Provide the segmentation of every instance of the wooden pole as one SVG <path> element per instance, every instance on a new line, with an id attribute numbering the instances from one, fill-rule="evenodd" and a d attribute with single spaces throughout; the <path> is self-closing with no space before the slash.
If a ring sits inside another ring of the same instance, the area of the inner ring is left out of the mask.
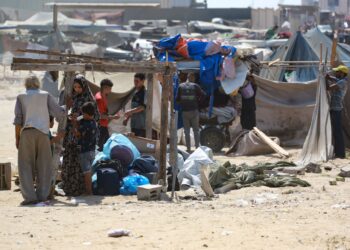
<path id="1" fill-rule="evenodd" d="M 336 57 L 337 41 L 337 31 L 334 32 L 334 33 L 332 45 L 331 57 L 330 62 L 332 68 L 335 67 L 336 67 Z"/>
<path id="2" fill-rule="evenodd" d="M 169 92 L 170 98 L 170 116 L 171 114 L 170 121 L 170 132 L 169 130 L 170 138 L 170 143 L 169 162 L 172 168 L 173 177 L 172 184 L 172 198 L 174 197 L 175 187 L 175 183 L 177 172 L 177 126 L 175 108 L 174 97 L 174 93 L 173 84 L 171 84 L 170 87 Z M 173 78 L 173 76 L 170 77 Z"/>
<path id="3" fill-rule="evenodd" d="M 151 73 L 147 74 L 147 94 L 146 116 L 146 137 L 150 139 L 152 139 L 153 112 L 153 75 L 154 74 Z"/>
<path id="4" fill-rule="evenodd" d="M 169 101 L 169 92 L 171 84 L 171 77 L 170 72 L 166 72 L 164 77 L 164 81 L 162 85 L 161 108 L 161 117 L 160 140 L 160 168 L 158 174 L 158 176 L 159 184 L 163 186 L 163 191 L 167 186 L 166 179 L 166 158 L 167 146 L 168 124 Z"/>

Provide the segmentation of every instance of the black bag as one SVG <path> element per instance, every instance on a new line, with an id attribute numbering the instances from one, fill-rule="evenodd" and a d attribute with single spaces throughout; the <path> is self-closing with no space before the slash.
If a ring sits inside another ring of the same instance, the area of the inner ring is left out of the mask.
<path id="1" fill-rule="evenodd" d="M 119 195 L 120 193 L 120 183 L 121 179 L 119 173 L 115 169 L 109 168 L 98 168 L 96 172 L 97 176 L 97 180 L 93 185 L 93 194 L 96 195 Z"/>
<path id="2" fill-rule="evenodd" d="M 104 168 L 110 168 L 116 170 L 121 178 L 122 178 L 128 175 L 128 169 L 127 167 L 122 165 L 119 160 L 114 160 L 110 159 L 112 160 L 101 160 L 96 163 L 96 170 Z"/>
<path id="3" fill-rule="evenodd" d="M 150 173 L 154 172 L 158 172 L 159 168 L 159 165 L 157 161 L 153 156 L 145 155 L 140 157 L 135 160 L 134 161 L 131 168 L 137 173 L 142 174 Z"/>

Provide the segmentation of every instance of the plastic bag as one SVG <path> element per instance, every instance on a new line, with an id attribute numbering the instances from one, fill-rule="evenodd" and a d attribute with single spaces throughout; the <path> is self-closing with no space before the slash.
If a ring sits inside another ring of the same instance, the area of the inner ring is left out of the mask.
<path id="1" fill-rule="evenodd" d="M 123 178 L 123 184 L 121 188 L 120 189 L 120 194 L 125 195 L 133 195 L 137 194 L 137 187 L 143 185 L 150 184 L 150 183 L 147 177 L 141 175 L 135 174 Z"/>

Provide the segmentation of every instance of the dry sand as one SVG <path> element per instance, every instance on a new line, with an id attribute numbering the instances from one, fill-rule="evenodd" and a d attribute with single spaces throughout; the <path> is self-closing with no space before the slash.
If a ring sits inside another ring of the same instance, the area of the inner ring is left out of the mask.
<path id="1" fill-rule="evenodd" d="M 78 197 L 84 201 L 76 206 L 67 197 L 58 197 L 49 207 L 20 207 L 19 204 L 22 200 L 20 193 L 14 191 L 17 187 L 13 185 L 13 191 L 0 191 L 0 249 L 208 249 L 350 249 L 350 181 L 338 182 L 336 186 L 330 186 L 329 182 L 338 174 L 340 165 L 349 164 L 349 160 L 338 160 L 327 163 L 334 168 L 329 173 L 323 170 L 322 174 L 307 174 L 301 178 L 308 181 L 312 186 L 307 188 L 295 187 L 279 188 L 275 189 L 264 187 L 235 190 L 211 200 L 204 200 L 194 192 L 177 192 L 179 198 L 190 194 L 198 200 L 187 200 L 179 199 L 173 202 L 138 202 L 135 196 L 129 197 Z M 1 81 L 0 86 L 2 94 L 0 101 L 2 116 L 0 123 L 0 156 L 1 162 L 11 162 L 14 167 L 17 163 L 14 136 L 14 128 L 12 124 L 15 99 L 16 94 L 23 90 L 20 83 L 11 84 L 7 81 Z M 241 163 L 274 162 L 280 159 L 274 154 L 265 156 L 230 158 L 222 156 L 215 156 L 215 160 L 224 161 L 229 160 L 233 163 Z M 107 237 L 107 230 L 120 228 L 130 230 L 132 234 L 128 237 L 114 238 Z M 290 150 L 294 160 L 299 150 Z M 343 204 L 343 208 L 335 206 L 337 204 Z"/>

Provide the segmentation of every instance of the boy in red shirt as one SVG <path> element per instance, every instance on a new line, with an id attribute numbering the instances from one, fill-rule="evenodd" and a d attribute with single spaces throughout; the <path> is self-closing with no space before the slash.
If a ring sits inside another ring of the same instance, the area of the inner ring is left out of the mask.
<path id="1" fill-rule="evenodd" d="M 108 79 L 103 79 L 100 83 L 100 92 L 96 93 L 95 97 L 100 115 L 99 133 L 98 150 L 101 151 L 103 150 L 103 146 L 108 139 L 109 137 L 108 124 L 110 120 L 115 119 L 119 119 L 120 115 L 119 114 L 113 115 L 109 115 L 108 112 L 108 107 L 107 96 L 111 93 L 113 85 L 112 81 Z"/>

